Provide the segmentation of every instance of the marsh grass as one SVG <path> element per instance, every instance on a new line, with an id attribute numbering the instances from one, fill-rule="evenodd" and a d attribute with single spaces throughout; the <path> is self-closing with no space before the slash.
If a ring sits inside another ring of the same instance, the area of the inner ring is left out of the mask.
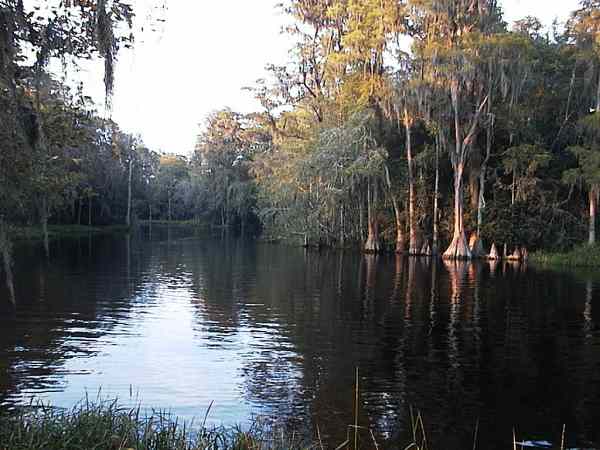
<path id="1" fill-rule="evenodd" d="M 257 421 L 245 430 L 240 428 L 208 427 L 205 421 L 197 426 L 192 423 L 181 422 L 168 413 L 156 411 L 146 414 L 139 408 L 126 408 L 119 406 L 117 401 L 90 401 L 86 400 L 69 410 L 60 409 L 41 404 L 20 409 L 9 414 L 0 415 L 0 450 L 123 450 L 127 449 L 144 450 L 192 450 L 209 449 L 254 450 L 265 449 L 278 450 L 289 449 L 293 450 L 308 449 L 313 447 L 295 435 L 266 422 Z"/>
<path id="2" fill-rule="evenodd" d="M 318 425 L 313 439 L 304 433 L 299 433 L 289 426 L 270 419 L 256 419 L 249 427 L 209 427 L 207 423 L 210 406 L 201 422 L 183 422 L 168 413 L 154 410 L 146 414 L 140 407 L 133 408 L 120 406 L 117 400 L 90 400 L 86 399 L 70 409 L 62 409 L 39 403 L 32 404 L 0 415 L 0 450 L 211 450 L 324 450 L 328 448 L 339 450 L 380 449 L 373 430 L 360 425 L 356 415 L 353 423 L 347 426 L 345 441 L 338 445 L 328 447 L 323 443 Z M 427 441 L 422 416 L 411 409 L 412 441 L 409 445 L 393 446 L 401 449 L 428 450 Z M 363 443 L 359 439 L 359 435 L 367 438 Z"/>
<path id="3" fill-rule="evenodd" d="M 571 267 L 600 267 L 600 245 L 597 244 L 593 246 L 585 245 L 578 246 L 572 249 L 571 251 L 563 253 L 553 253 L 539 252 L 532 255 L 529 257 L 535 262 L 545 265 Z"/>

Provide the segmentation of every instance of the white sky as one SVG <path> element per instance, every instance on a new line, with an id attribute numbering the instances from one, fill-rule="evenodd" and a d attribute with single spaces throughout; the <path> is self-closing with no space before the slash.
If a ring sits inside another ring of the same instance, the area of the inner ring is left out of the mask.
<path id="1" fill-rule="evenodd" d="M 141 134 L 145 142 L 151 149 L 187 154 L 193 149 L 199 125 L 210 112 L 228 106 L 243 113 L 256 110 L 259 106 L 250 93 L 242 91 L 242 87 L 252 85 L 255 80 L 266 75 L 264 68 L 267 63 L 285 64 L 291 42 L 279 31 L 287 20 L 274 6 L 282 0 L 166 0 L 168 7 L 163 32 L 145 33 L 142 42 L 137 43 L 134 50 L 120 53 L 117 71 L 112 117 L 127 131 Z M 569 13 L 577 7 L 578 0 L 500 0 L 508 23 L 530 14 L 537 17 L 549 27 L 555 17 L 564 22 Z M 95 65 L 84 76 L 84 80 L 90 87 L 90 94 L 99 102 L 103 99 L 102 67 Z"/>

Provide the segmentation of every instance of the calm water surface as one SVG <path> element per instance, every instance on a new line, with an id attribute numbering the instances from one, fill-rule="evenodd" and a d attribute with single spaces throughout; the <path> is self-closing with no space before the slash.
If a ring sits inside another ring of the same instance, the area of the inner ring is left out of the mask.
<path id="1" fill-rule="evenodd" d="M 515 425 L 518 438 L 558 440 L 565 422 L 570 445 L 599 445 L 600 431 L 600 285 L 592 276 L 554 273 L 517 265 L 447 264 L 423 258 L 365 257 L 349 252 L 306 252 L 302 249 L 194 236 L 184 229 L 154 229 L 128 237 L 88 237 L 54 242 L 50 260 L 46 260 L 38 247 L 19 246 L 16 263 L 18 304 L 10 309 L 3 285 L 0 295 L 0 410 L 28 402 L 33 397 L 69 408 L 86 396 L 118 397 L 125 403 L 165 409 L 182 418 L 202 417 L 213 401 L 208 420 L 215 424 L 247 424 L 255 416 L 269 416 L 319 429 L 331 445 L 342 442 L 352 420 L 355 367 L 360 369 L 360 422 L 391 443 L 407 443 L 410 426 L 409 405 L 421 410 L 433 449 L 471 449 L 475 424 L 479 418 L 480 449 L 512 448 L 512 429 Z"/>

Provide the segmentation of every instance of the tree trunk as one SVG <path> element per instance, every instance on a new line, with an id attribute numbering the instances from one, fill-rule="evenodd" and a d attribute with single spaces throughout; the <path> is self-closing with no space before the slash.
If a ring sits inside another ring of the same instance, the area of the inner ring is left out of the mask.
<path id="1" fill-rule="evenodd" d="M 377 199 L 376 186 L 371 187 L 371 183 L 369 180 L 367 190 L 367 205 L 368 227 L 368 235 L 364 247 L 364 251 L 367 253 L 378 253 L 380 250 L 380 246 L 378 232 L 378 225 L 376 215 L 374 210 Z"/>
<path id="2" fill-rule="evenodd" d="M 387 165 L 383 166 L 385 167 L 386 182 L 388 186 L 389 197 L 390 197 L 394 211 L 396 230 L 396 239 L 395 252 L 399 254 L 404 252 L 405 246 L 405 240 L 403 230 L 403 226 L 401 218 L 401 212 L 399 203 L 397 198 L 392 189 L 391 179 Z"/>
<path id="3" fill-rule="evenodd" d="M 513 168 L 513 176 L 511 190 L 511 206 L 514 206 L 516 198 L 516 172 Z"/>
<path id="4" fill-rule="evenodd" d="M 493 260 L 498 260 L 500 259 L 500 255 L 498 251 L 495 243 L 493 243 L 491 247 L 490 252 L 488 256 L 488 259 Z"/>
<path id="5" fill-rule="evenodd" d="M 82 205 L 83 201 L 81 195 L 78 200 L 79 200 L 78 209 L 77 224 L 80 225 L 81 225 L 82 209 Z"/>
<path id="6" fill-rule="evenodd" d="M 418 245 L 418 240 L 415 217 L 415 205 L 416 199 L 414 177 L 414 163 L 412 155 L 411 121 L 406 108 L 404 111 L 404 120 L 406 135 L 406 146 L 408 170 L 409 203 L 409 255 L 418 255 L 421 250 Z"/>
<path id="7" fill-rule="evenodd" d="M 443 257 L 449 259 L 459 259 L 470 258 L 471 256 L 463 226 L 463 175 L 465 159 L 462 138 L 462 133 L 460 125 L 459 110 L 459 85 L 457 81 L 451 82 L 451 93 L 452 105 L 454 116 L 455 148 L 453 156 L 451 153 L 451 160 L 453 168 L 454 184 L 454 225 L 453 238 L 448 248 L 444 253 Z"/>
<path id="8" fill-rule="evenodd" d="M 590 187 L 589 196 L 589 215 L 590 213 L 589 222 L 589 234 L 588 243 L 590 246 L 595 245 L 596 238 L 595 233 L 595 223 L 597 210 L 597 206 L 599 186 L 594 184 Z"/>
<path id="9" fill-rule="evenodd" d="M 444 253 L 443 257 L 449 259 L 470 259 L 472 255 L 468 245 L 463 222 L 464 211 L 463 194 L 463 182 L 464 162 L 460 161 L 455 165 L 454 174 L 454 228 L 453 237 L 450 245 Z"/>
<path id="10" fill-rule="evenodd" d="M 439 252 L 439 236 L 439 215 L 438 211 L 439 193 L 439 154 L 441 142 L 439 135 L 436 137 L 435 160 L 435 182 L 434 193 L 433 216 L 433 226 L 432 249 L 432 255 L 437 255 Z"/>
<path id="11" fill-rule="evenodd" d="M 455 143 L 455 148 L 451 155 L 451 159 L 454 175 L 454 230 L 452 242 L 444 254 L 444 258 L 453 259 L 469 259 L 472 257 L 465 234 L 463 219 L 464 215 L 463 196 L 463 175 L 468 153 L 476 134 L 478 121 L 481 114 L 488 101 L 488 96 L 482 99 L 476 112 L 470 122 L 469 131 L 463 140 L 463 134 L 460 122 L 460 111 L 459 107 L 460 87 L 458 80 L 451 81 L 451 96 L 454 119 Z"/>
<path id="12" fill-rule="evenodd" d="M 469 240 L 469 248 L 471 252 L 473 258 L 483 258 L 488 257 L 483 247 L 482 242 L 478 233 L 472 233 Z"/>
<path id="13" fill-rule="evenodd" d="M 6 223 L 3 218 L 0 217 L 0 251 L 2 255 L 3 266 L 5 274 L 6 285 L 9 291 L 9 299 L 13 305 L 16 303 L 16 297 L 14 287 L 12 268 L 12 244 L 9 237 Z"/>
<path id="14" fill-rule="evenodd" d="M 480 169 L 479 178 L 479 189 L 477 207 L 477 235 L 480 240 L 481 237 L 481 229 L 483 222 L 483 211 L 485 207 L 485 186 L 487 167 L 490 159 L 493 140 L 493 135 L 495 123 L 495 119 L 492 113 L 493 90 L 491 62 L 488 81 L 488 101 L 486 105 L 486 111 L 488 120 L 486 128 L 486 154 Z"/>
<path id="15" fill-rule="evenodd" d="M 126 226 L 129 227 L 131 226 L 131 216 L 132 194 L 132 172 L 133 160 L 130 154 L 128 172 L 128 190 L 127 205 L 126 222 Z"/>
<path id="16" fill-rule="evenodd" d="M 396 237 L 395 252 L 398 254 L 404 253 L 405 249 L 405 239 L 403 231 L 403 226 L 401 218 L 398 204 L 397 200 L 394 200 L 395 219 L 396 227 Z"/>
<path id="17" fill-rule="evenodd" d="M 471 162 L 468 179 L 469 199 L 469 205 L 471 211 L 477 211 L 479 202 L 480 192 L 480 173 L 481 167 L 472 167 L 476 164 L 472 161 Z"/>
<path id="18" fill-rule="evenodd" d="M 477 235 L 481 237 L 481 229 L 483 221 L 483 211 L 485 207 L 485 182 L 487 166 L 487 162 L 482 165 L 481 171 L 479 177 L 479 190 L 477 210 Z"/>

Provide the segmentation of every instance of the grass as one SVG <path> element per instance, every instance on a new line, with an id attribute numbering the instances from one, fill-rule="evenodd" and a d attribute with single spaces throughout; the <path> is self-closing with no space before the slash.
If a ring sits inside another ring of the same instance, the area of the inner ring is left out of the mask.
<path id="1" fill-rule="evenodd" d="M 296 434 L 286 432 L 273 426 L 258 422 L 245 431 L 238 427 L 228 428 L 218 427 L 210 428 L 205 425 L 205 421 L 198 427 L 177 421 L 168 414 L 157 411 L 145 416 L 140 409 L 121 408 L 116 401 L 85 401 L 70 410 L 64 410 L 42 405 L 20 410 L 13 414 L 0 416 L 0 450 L 123 450 L 127 449 L 144 450 L 202 450 L 207 449 L 256 450 L 263 449 L 278 450 L 282 449 L 298 450 L 312 448 L 310 444 L 301 440 Z"/>
<path id="2" fill-rule="evenodd" d="M 596 267 L 600 266 L 600 245 L 597 244 L 593 246 L 585 245 L 578 246 L 572 249 L 571 251 L 563 253 L 558 253 L 538 252 L 530 256 L 533 261 L 545 265 L 571 267 Z"/>
<path id="3" fill-rule="evenodd" d="M 245 430 L 239 427 L 210 427 L 205 424 L 211 407 L 200 424 L 179 421 L 168 413 L 154 411 L 145 415 L 140 408 L 122 408 L 116 400 L 110 401 L 98 400 L 91 402 L 87 399 L 69 410 L 56 408 L 42 404 L 19 408 L 11 412 L 0 413 L 0 450 L 325 450 L 318 425 L 313 439 L 306 438 L 285 426 L 275 425 L 268 421 L 257 421 Z M 359 425 L 357 416 L 347 428 L 346 440 L 338 446 L 331 446 L 332 450 L 349 450 L 393 448 L 408 450 L 430 450 L 421 413 L 410 408 L 412 436 L 408 438 L 409 443 L 400 445 L 387 443 L 384 447 L 380 447 L 371 429 Z M 472 450 L 478 450 L 479 419 L 474 428 Z M 515 430 L 513 428 L 512 449 L 522 448 L 523 444 L 517 441 Z M 566 427 L 562 427 L 560 450 L 564 450 Z M 358 433 L 368 436 L 368 441 L 359 444 Z"/>
<path id="4" fill-rule="evenodd" d="M 98 227 L 94 226 L 78 225 L 48 225 L 48 234 L 50 239 L 70 237 L 86 236 L 90 234 L 100 234 L 125 233 L 130 229 L 124 225 L 114 225 Z M 14 228 L 14 236 L 16 240 L 27 240 L 32 241 L 43 240 L 43 232 L 41 226 L 25 226 Z"/>

